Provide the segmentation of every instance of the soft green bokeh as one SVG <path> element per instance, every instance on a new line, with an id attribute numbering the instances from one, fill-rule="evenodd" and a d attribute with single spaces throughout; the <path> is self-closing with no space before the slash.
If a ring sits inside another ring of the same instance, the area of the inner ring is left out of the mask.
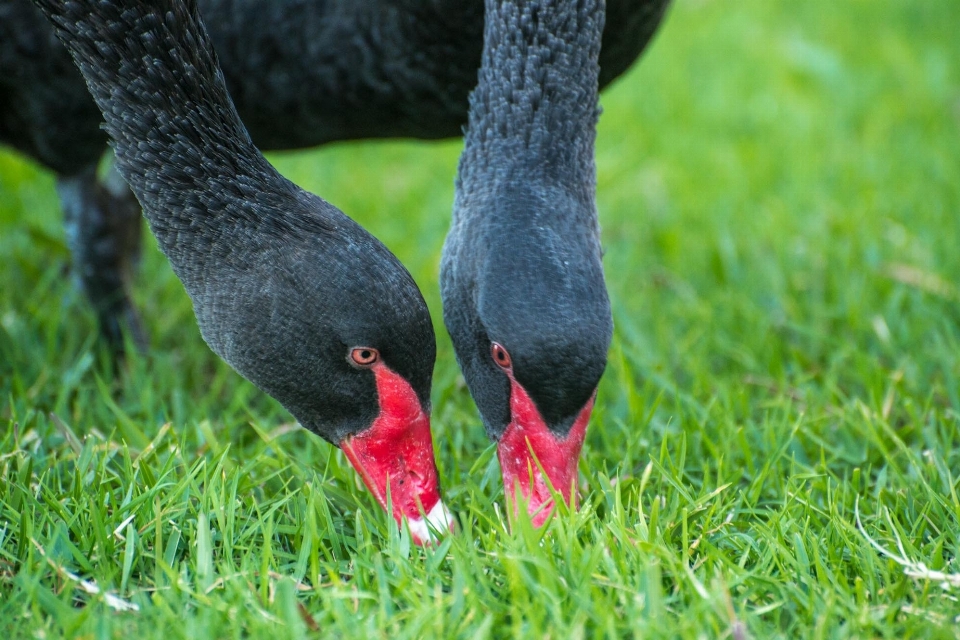
<path id="1" fill-rule="evenodd" d="M 366 494 L 338 452 L 288 424 L 290 417 L 212 355 L 199 338 L 188 300 L 151 239 L 137 293 L 154 349 L 113 382 L 94 348 L 92 316 L 72 285 L 52 177 L 12 153 L 0 153 L 0 627 L 13 637 L 292 637 L 316 633 L 333 637 L 901 637 L 957 638 L 960 610 L 960 140 L 960 4 L 951 0 L 678 0 L 661 34 L 636 68 L 605 94 L 597 147 L 598 196 L 617 331 L 581 465 L 584 509 L 557 519 L 546 532 L 505 528 L 498 465 L 456 367 L 441 320 L 436 270 L 451 206 L 459 143 L 364 143 L 271 157 L 286 176 L 335 203 L 387 243 L 413 272 L 435 316 L 440 347 L 434 387 L 434 430 L 446 499 L 460 516 L 461 532 L 433 550 L 412 549 Z M 115 613 L 103 591 L 139 606 L 139 612 Z"/>

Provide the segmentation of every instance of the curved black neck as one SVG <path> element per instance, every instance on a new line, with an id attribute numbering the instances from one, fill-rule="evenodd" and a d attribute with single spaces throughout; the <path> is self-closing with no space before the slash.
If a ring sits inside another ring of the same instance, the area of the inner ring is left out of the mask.
<path id="1" fill-rule="evenodd" d="M 260 232 L 280 224 L 298 198 L 299 189 L 281 177 L 267 162 L 253 144 L 230 99 L 212 47 L 193 0 L 119 0 L 114 2 L 35 0 L 57 25 L 58 32 L 84 75 L 91 92 L 102 112 L 115 150 L 119 169 L 137 196 L 163 251 L 168 255 L 182 279 L 187 261 L 191 267 L 208 252 L 221 253 L 232 245 L 220 240 L 236 233 Z M 191 260 L 177 260 L 189 252 Z"/>
<path id="2" fill-rule="evenodd" d="M 586 197 L 593 193 L 595 184 L 594 143 L 598 109 L 597 102 L 599 69 L 598 62 L 604 19 L 604 0 L 486 0 L 485 39 L 478 86 L 471 96 L 469 124 L 460 169 L 461 188 L 468 192 L 493 178 L 533 174 L 587 189 Z"/>

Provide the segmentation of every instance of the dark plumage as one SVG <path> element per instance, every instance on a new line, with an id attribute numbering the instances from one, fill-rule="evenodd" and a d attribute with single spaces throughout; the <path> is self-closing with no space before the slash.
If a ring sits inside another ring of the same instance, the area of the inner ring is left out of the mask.
<path id="1" fill-rule="evenodd" d="M 487 0 L 485 40 L 478 86 L 470 98 L 470 118 L 459 168 L 452 226 L 444 247 L 441 275 L 444 317 L 468 386 L 478 406 L 488 434 L 496 440 L 509 496 L 518 482 L 541 523 L 550 510 L 550 495 L 529 450 L 537 457 L 551 483 L 569 499 L 576 480 L 576 463 L 597 385 L 604 370 L 612 332 L 611 312 L 603 275 L 595 195 L 594 139 L 597 119 L 598 61 L 604 17 L 603 0 L 560 1 Z M 531 472 L 537 486 L 529 488 Z"/>
<path id="2" fill-rule="evenodd" d="M 467 117 L 467 96 L 476 83 L 483 42 L 483 2 L 475 0 L 200 0 L 232 97 L 255 142 L 265 149 L 301 148 L 338 140 L 377 137 L 439 138 L 459 135 Z M 96 184 L 94 170 L 106 139 L 98 128 L 101 118 L 66 53 L 29 0 L 0 0 L 0 139 L 59 173 L 62 199 L 74 231 L 69 236 L 77 265 L 105 332 L 116 347 L 119 339 L 117 317 L 133 313 L 123 288 L 135 249 L 137 214 L 128 197 Z M 606 85 L 626 70 L 642 51 L 661 20 L 668 0 L 607 0 L 607 22 L 600 61 L 600 85 Z"/>
<path id="3" fill-rule="evenodd" d="M 288 182 L 267 163 L 250 139 L 232 103 L 194 3 L 175 0 L 38 0 L 74 57 L 104 118 L 119 170 L 139 200 L 152 231 L 190 297 L 205 341 L 232 367 L 282 403 L 308 429 L 347 450 L 379 500 L 384 502 L 386 477 L 377 470 L 388 467 L 396 483 L 398 463 L 412 478 L 404 488 L 393 486 L 394 515 L 419 521 L 418 509 L 441 511 L 427 417 L 435 344 L 430 315 L 414 281 L 394 256 L 378 241 L 332 205 Z M 361 367 L 350 359 L 357 347 L 379 355 L 379 359 Z M 388 444 L 391 437 L 405 445 L 370 452 L 369 442 L 378 445 L 383 424 Z"/>

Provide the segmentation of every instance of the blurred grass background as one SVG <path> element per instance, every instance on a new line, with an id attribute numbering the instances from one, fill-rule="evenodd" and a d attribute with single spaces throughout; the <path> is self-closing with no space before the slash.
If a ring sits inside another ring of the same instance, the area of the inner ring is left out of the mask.
<path id="1" fill-rule="evenodd" d="M 957 637 L 960 560 L 960 287 L 960 4 L 946 0 L 743 0 L 678 0 L 657 39 L 634 69 L 605 94 L 597 144 L 598 198 L 617 333 L 581 465 L 585 489 L 584 511 L 555 523 L 545 537 L 529 530 L 507 533 L 494 505 L 502 502 L 499 469 L 462 382 L 440 316 L 437 263 L 449 220 L 459 143 L 372 142 L 269 157 L 288 178 L 333 202 L 385 242 L 412 271 L 435 317 L 439 343 L 433 423 L 446 498 L 460 515 L 464 531 L 435 552 L 411 550 L 383 518 L 333 448 L 287 425 L 290 416 L 223 365 L 202 343 L 187 298 L 150 238 L 137 293 L 154 349 L 113 382 L 95 351 L 93 317 L 72 285 L 52 176 L 9 151 L 0 152 L 0 556 L 0 626 L 17 635 L 244 635 L 286 626 L 288 632 L 404 637 L 440 636 Z M 141 606 L 140 613 L 115 614 L 103 595 L 87 593 L 67 570 Z"/>

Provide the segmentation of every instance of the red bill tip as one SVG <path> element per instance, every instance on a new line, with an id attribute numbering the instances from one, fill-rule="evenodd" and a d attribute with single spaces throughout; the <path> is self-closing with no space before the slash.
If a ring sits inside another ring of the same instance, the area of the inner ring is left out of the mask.
<path id="1" fill-rule="evenodd" d="M 562 495 L 565 503 L 577 505 L 577 467 L 595 397 L 591 397 L 580 412 L 566 437 L 560 439 L 550 431 L 534 403 L 523 387 L 511 376 L 511 421 L 498 444 L 498 452 L 506 494 L 513 513 L 517 513 L 516 491 L 518 487 L 525 501 L 534 526 L 541 526 L 551 515 L 554 508 L 553 497 L 547 482 Z"/>
<path id="2" fill-rule="evenodd" d="M 407 380 L 381 363 L 372 367 L 375 376 L 381 412 L 370 427 L 361 433 L 346 437 L 340 445 L 348 459 L 361 476 L 366 486 L 384 509 L 388 509 L 387 502 L 388 485 L 392 505 L 388 508 L 399 525 L 407 518 L 415 542 L 421 545 L 431 543 L 434 538 L 431 528 L 441 531 L 452 530 L 454 520 L 441 501 L 439 483 L 431 435 L 429 415 L 424 412 L 418 397 Z"/>

